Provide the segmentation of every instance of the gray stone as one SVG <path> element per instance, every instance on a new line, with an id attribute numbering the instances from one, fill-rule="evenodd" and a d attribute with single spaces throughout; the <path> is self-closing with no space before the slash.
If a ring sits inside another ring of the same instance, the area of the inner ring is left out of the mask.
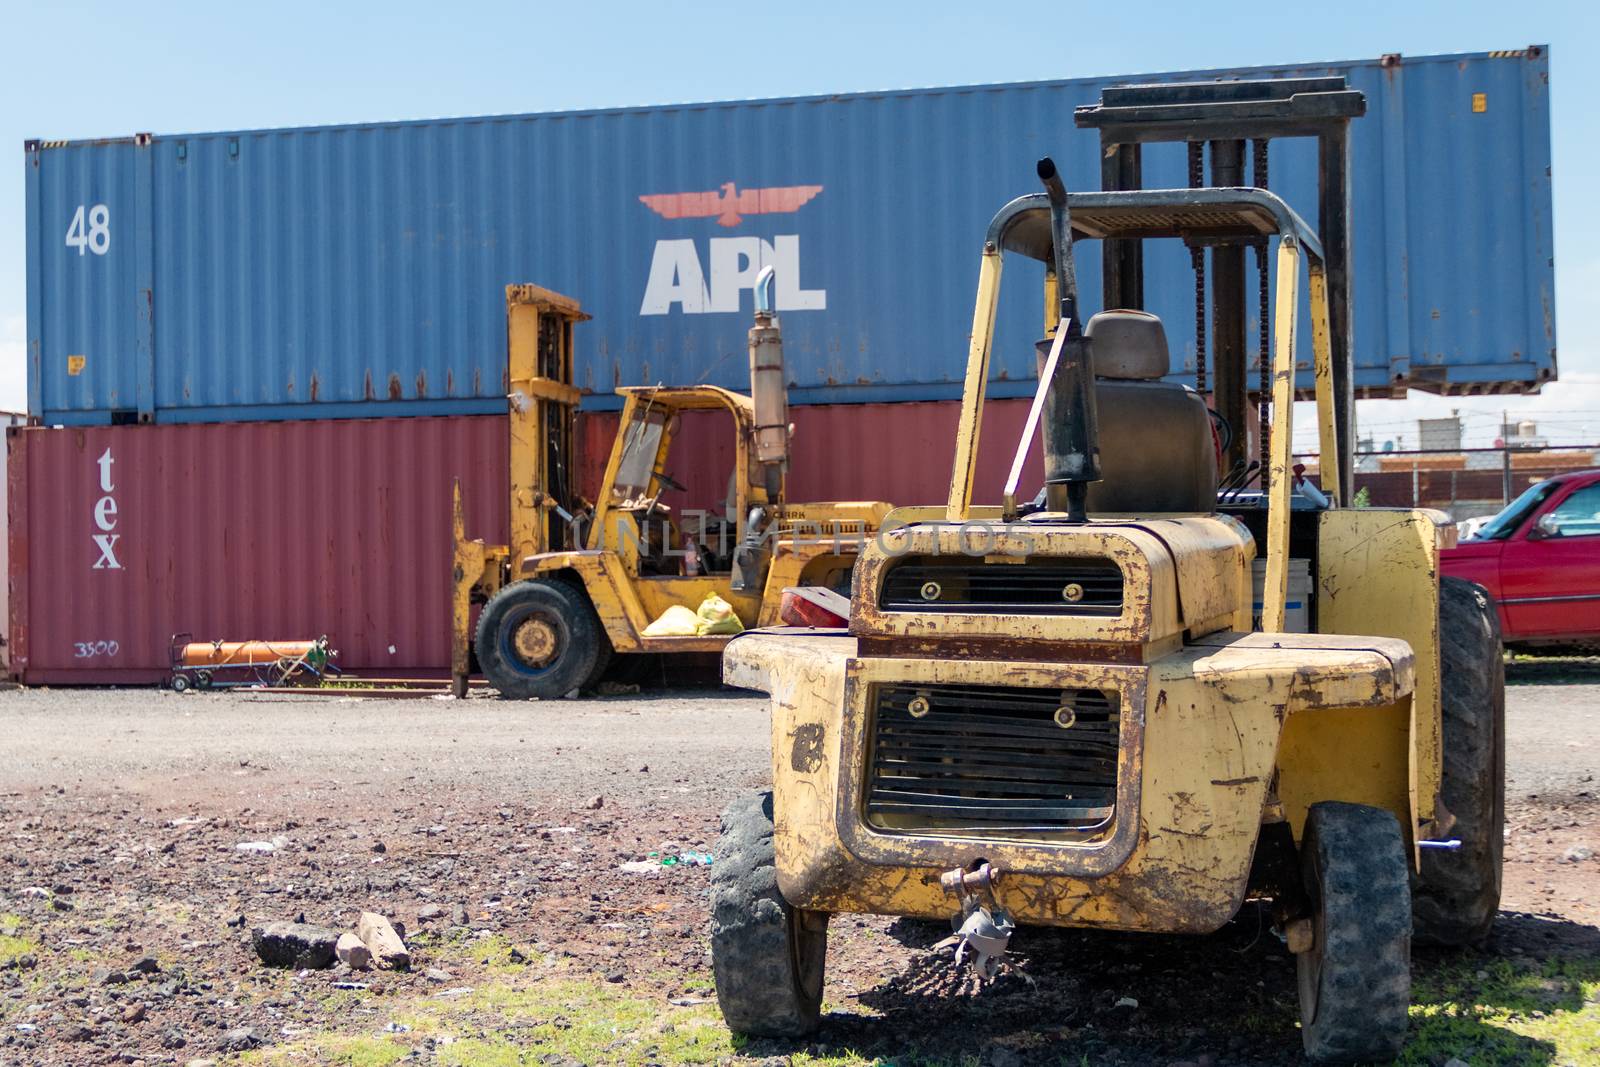
<path id="1" fill-rule="evenodd" d="M 340 931 L 304 923 L 274 922 L 255 929 L 252 935 L 252 944 L 257 954 L 266 965 L 301 969 L 323 969 L 331 966 L 334 962 Z"/>
<path id="2" fill-rule="evenodd" d="M 221 1050 L 233 1052 L 242 1052 L 259 1047 L 267 1042 L 253 1027 L 242 1027 L 227 1031 L 223 1036 L 219 1044 Z"/>

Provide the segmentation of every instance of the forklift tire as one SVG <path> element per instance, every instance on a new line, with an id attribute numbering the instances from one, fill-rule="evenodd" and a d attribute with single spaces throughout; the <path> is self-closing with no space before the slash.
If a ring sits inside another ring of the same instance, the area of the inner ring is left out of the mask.
<path id="1" fill-rule="evenodd" d="M 587 684 L 600 661 L 602 644 L 606 639 L 597 616 L 583 592 L 563 582 L 529 580 L 505 586 L 485 605 L 479 617 L 475 645 L 484 676 L 504 700 L 557 699 Z M 545 649 L 547 653 L 535 661 L 526 657 L 530 644 Z"/>
<path id="2" fill-rule="evenodd" d="M 1296 955 L 1303 1045 L 1308 1061 L 1329 1064 L 1392 1060 L 1400 1052 L 1406 1040 L 1410 994 L 1411 908 L 1409 878 L 1411 867 L 1398 821 L 1385 809 L 1341 802 L 1321 802 L 1310 807 L 1300 848 L 1302 879 L 1312 907 L 1313 941 L 1309 950 Z"/>
<path id="3" fill-rule="evenodd" d="M 1505 742 L 1504 667 L 1497 612 L 1483 587 L 1459 578 L 1443 577 L 1440 586 L 1440 642 L 1443 749 L 1441 801 L 1456 823 L 1444 836 L 1461 840 L 1459 851 L 1424 850 L 1420 872 L 1413 890 L 1414 934 L 1420 943 L 1453 947 L 1477 943 L 1487 935 L 1497 912 L 1501 890 L 1505 811 Z"/>
<path id="4" fill-rule="evenodd" d="M 170 689 L 176 693 L 182 693 L 190 689 L 190 680 L 184 673 L 174 673 L 170 679 L 169 684 Z"/>
<path id="5" fill-rule="evenodd" d="M 802 911 L 791 906 L 778 891 L 773 836 L 772 794 L 766 791 L 734 802 L 722 813 L 722 831 L 712 872 L 711 900 L 712 920 L 711 951 L 718 1002 L 729 1029 L 748 1036 L 794 1038 L 812 1033 L 820 1024 L 828 914 Z"/>

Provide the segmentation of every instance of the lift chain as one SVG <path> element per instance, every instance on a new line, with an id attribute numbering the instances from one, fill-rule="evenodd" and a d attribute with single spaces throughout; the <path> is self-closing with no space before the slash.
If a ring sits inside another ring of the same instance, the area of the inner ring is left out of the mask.
<path id="1" fill-rule="evenodd" d="M 1205 303 L 1206 299 L 1206 272 L 1203 248 L 1191 246 L 1191 263 L 1195 278 L 1195 311 L 1196 389 L 1203 401 L 1207 391 L 1207 348 Z M 1203 142 L 1191 141 L 1187 143 L 1188 155 L 1189 183 L 1191 188 L 1200 188 L 1204 185 Z"/>
<path id="2" fill-rule="evenodd" d="M 1258 303 L 1259 309 L 1258 332 L 1260 486 L 1264 496 L 1270 484 L 1270 470 L 1269 459 L 1271 382 L 1269 324 L 1268 240 L 1262 239 L 1255 244 L 1255 251 L 1258 274 Z M 1265 138 L 1252 141 L 1254 181 L 1256 188 L 1268 189 L 1268 142 Z"/>

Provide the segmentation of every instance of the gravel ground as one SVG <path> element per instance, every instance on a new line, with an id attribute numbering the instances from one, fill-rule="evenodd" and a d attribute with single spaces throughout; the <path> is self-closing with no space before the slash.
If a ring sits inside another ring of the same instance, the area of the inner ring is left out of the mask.
<path id="1" fill-rule="evenodd" d="M 0 1064 L 224 1062 L 236 1056 L 294 1063 L 522 1063 L 604 1062 L 861 1062 L 860 1055 L 898 1062 L 1294 1063 L 1294 964 L 1250 909 L 1215 937 L 1180 939 L 1026 930 L 1015 939 L 1015 969 L 981 992 L 926 949 L 945 932 L 927 924 L 839 917 L 830 932 L 827 1024 L 816 1044 L 732 1046 L 715 1020 L 706 954 L 705 868 L 683 865 L 635 875 L 620 866 L 658 854 L 714 849 L 722 805 L 767 779 L 768 723 L 764 699 L 713 691 L 531 705 L 506 703 L 78 690 L 0 692 Z M 1600 904 L 1592 894 L 1600 861 L 1565 858 L 1600 844 L 1594 765 L 1600 738 L 1600 667 L 1513 664 L 1508 689 L 1508 846 L 1503 913 L 1488 949 L 1467 959 L 1418 954 L 1419 1062 L 1568 1062 L 1557 1038 L 1530 1037 L 1518 1020 L 1589 1017 L 1600 948 Z M 403 921 L 417 959 L 411 972 L 282 972 L 260 967 L 248 945 L 251 927 L 278 918 L 350 926 L 363 908 Z M 1457 1019 L 1448 1009 L 1477 974 L 1467 1007 L 1509 1013 L 1510 1023 Z M 272 842 L 271 851 L 239 851 L 245 841 Z"/>

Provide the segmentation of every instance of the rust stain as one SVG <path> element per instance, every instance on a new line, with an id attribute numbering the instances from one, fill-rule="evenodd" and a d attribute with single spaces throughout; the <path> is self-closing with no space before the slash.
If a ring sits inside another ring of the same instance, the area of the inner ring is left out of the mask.
<path id="1" fill-rule="evenodd" d="M 388 382 L 388 397 L 392 400 L 399 400 L 403 399 L 403 387 L 399 377 L 398 373 L 391 373 Z"/>
<path id="2" fill-rule="evenodd" d="M 314 371 L 310 376 L 309 383 L 309 396 L 312 401 L 317 401 L 320 397 L 320 379 Z"/>
<path id="3" fill-rule="evenodd" d="M 425 371 L 419 371 L 416 377 L 415 384 L 417 398 L 425 398 L 427 395 L 427 380 Z"/>
<path id="4" fill-rule="evenodd" d="M 364 395 L 365 399 L 370 400 L 375 399 L 375 392 L 370 368 L 366 370 L 364 380 Z"/>

